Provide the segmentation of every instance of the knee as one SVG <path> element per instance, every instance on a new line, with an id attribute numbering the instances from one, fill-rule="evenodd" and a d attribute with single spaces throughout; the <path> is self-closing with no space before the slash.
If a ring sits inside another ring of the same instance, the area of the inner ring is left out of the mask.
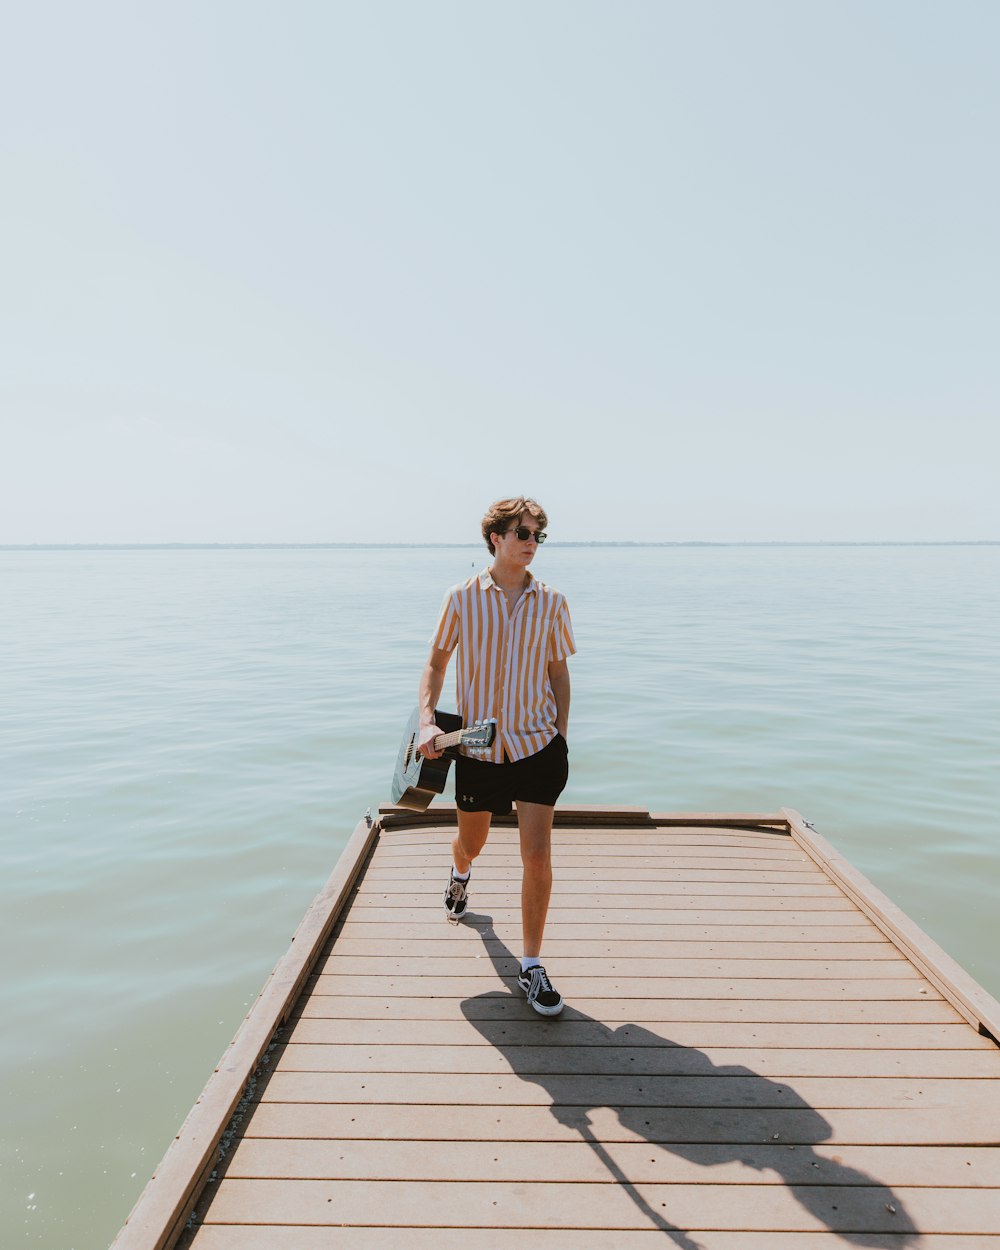
<path id="1" fill-rule="evenodd" d="M 485 841 L 477 837 L 463 837 L 460 832 L 456 837 L 456 846 L 462 857 L 470 861 L 474 861 L 481 853 L 485 845 Z"/>
<path id="2" fill-rule="evenodd" d="M 540 876 L 551 875 L 551 853 L 548 847 L 522 851 L 522 862 L 525 873 L 531 876 Z"/>

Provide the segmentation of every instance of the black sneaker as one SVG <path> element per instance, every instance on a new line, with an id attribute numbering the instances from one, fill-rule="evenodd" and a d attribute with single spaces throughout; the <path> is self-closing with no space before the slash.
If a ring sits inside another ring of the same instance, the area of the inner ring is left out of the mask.
<path id="1" fill-rule="evenodd" d="M 453 874 L 450 878 L 449 884 L 444 893 L 444 905 L 448 920 L 453 923 L 458 923 L 466 912 L 468 901 L 467 893 L 468 881 L 458 881 Z"/>
<path id="2" fill-rule="evenodd" d="M 562 996 L 553 986 L 544 968 L 540 964 L 518 973 L 518 984 L 525 991 L 529 1004 L 537 1013 L 547 1016 L 556 1016 L 563 1010 L 564 1004 Z"/>

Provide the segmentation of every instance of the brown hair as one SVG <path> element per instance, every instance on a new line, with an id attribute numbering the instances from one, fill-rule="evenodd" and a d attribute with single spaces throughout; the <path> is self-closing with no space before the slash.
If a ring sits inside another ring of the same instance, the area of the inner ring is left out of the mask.
<path id="1" fill-rule="evenodd" d="M 524 497 L 514 497 L 496 501 L 490 506 L 482 520 L 482 534 L 491 554 L 495 554 L 495 548 L 490 537 L 491 533 L 501 533 L 518 524 L 522 515 L 526 512 L 537 522 L 540 528 L 544 528 L 548 522 L 547 516 L 541 506 L 534 500 Z"/>

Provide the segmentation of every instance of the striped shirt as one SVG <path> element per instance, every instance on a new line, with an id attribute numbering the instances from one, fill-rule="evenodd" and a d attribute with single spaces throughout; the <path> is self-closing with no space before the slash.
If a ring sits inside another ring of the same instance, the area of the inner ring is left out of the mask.
<path id="1" fill-rule="evenodd" d="M 576 651 L 567 603 L 563 595 L 528 574 L 528 584 L 512 611 L 506 596 L 487 569 L 447 591 L 431 646 L 450 653 L 457 648 L 457 707 L 465 725 L 496 717 L 497 732 L 492 749 L 477 757 L 497 763 L 523 759 L 543 749 L 555 736 L 556 703 L 548 675 L 548 663 L 565 659 Z"/>

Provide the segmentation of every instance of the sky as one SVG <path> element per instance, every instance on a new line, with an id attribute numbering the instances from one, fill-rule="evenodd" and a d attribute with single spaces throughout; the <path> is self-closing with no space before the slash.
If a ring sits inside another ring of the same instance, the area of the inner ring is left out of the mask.
<path id="1" fill-rule="evenodd" d="M 0 54 L 0 543 L 478 541 L 478 521 L 491 499 L 527 493 L 545 505 L 552 537 L 566 541 L 1000 541 L 1000 205 L 999 5 L 958 0 L 654 0 L 260 2 L 37 2 L 8 12 Z"/>

